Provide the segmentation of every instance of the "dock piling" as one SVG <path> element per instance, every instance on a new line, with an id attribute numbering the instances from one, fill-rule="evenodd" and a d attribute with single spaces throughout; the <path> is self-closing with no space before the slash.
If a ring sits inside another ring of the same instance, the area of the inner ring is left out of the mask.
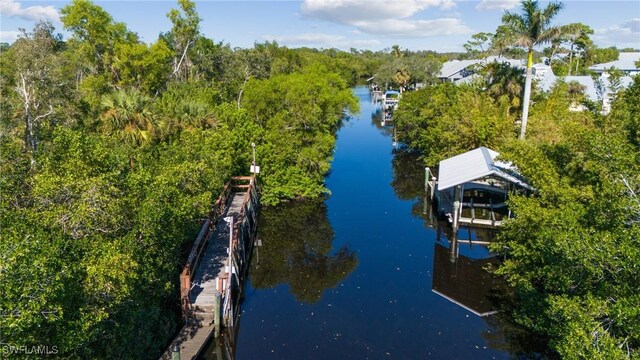
<path id="1" fill-rule="evenodd" d="M 437 179 L 431 171 L 429 167 L 425 167 L 425 177 L 424 182 L 425 196 L 428 192 L 431 200 L 432 201 L 434 200 L 435 194 L 435 188 L 437 183 Z"/>
<path id="2" fill-rule="evenodd" d="M 460 211 L 461 199 L 461 186 L 459 185 L 455 187 L 454 195 L 453 214 L 453 227 L 454 237 L 457 237 L 458 228 L 459 224 Z"/>
<path id="3" fill-rule="evenodd" d="M 172 360 L 180 360 L 180 346 L 177 344 L 175 344 L 172 350 Z"/>
<path id="4" fill-rule="evenodd" d="M 222 310 L 221 295 L 218 291 L 215 295 L 214 300 L 214 334 L 216 338 L 220 336 L 221 322 L 222 315 L 221 312 Z"/>

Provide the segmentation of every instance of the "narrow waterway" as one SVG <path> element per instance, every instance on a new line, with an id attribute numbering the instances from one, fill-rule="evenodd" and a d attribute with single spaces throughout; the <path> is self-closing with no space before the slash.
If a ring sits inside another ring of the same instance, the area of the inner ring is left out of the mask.
<path id="1" fill-rule="evenodd" d="M 263 244 L 254 254 L 236 345 L 236 359 L 422 359 L 478 359 L 507 358 L 509 354 L 496 348 L 496 324 L 490 325 L 492 316 L 478 316 L 492 310 L 486 298 L 487 284 L 492 281 L 483 270 L 490 260 L 484 247 L 462 247 L 455 263 L 450 257 L 447 227 L 426 220 L 422 205 L 423 168 L 412 154 L 392 151 L 392 128 L 382 126 L 366 87 L 358 87 L 353 90 L 360 100 L 361 113 L 352 119 L 339 131 L 332 171 L 326 182 L 332 194 L 323 201 L 304 201 L 262 210 L 259 226 L 259 237 Z"/>

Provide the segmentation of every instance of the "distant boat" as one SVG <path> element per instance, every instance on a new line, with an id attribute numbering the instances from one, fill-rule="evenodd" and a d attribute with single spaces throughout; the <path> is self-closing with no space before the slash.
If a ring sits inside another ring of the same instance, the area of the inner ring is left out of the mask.
<path id="1" fill-rule="evenodd" d="M 384 93 L 383 103 L 384 105 L 384 109 L 387 110 L 395 110 L 397 109 L 400 97 L 400 93 L 398 91 L 390 90 Z"/>

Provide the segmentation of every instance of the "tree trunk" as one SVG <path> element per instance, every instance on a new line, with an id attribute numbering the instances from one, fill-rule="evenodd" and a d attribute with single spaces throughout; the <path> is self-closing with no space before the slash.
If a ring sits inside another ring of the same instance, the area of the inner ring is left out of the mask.
<path id="1" fill-rule="evenodd" d="M 242 86 L 239 92 L 239 94 L 237 100 L 237 108 L 240 109 L 241 107 L 241 102 L 244 89 L 247 83 L 251 76 L 250 71 L 247 66 L 247 68 L 245 70 L 245 78 Z"/>
<path id="2" fill-rule="evenodd" d="M 37 144 L 36 144 L 33 126 L 33 122 L 32 122 L 30 114 L 27 112 L 25 115 L 25 125 L 26 129 L 25 133 L 26 137 L 26 143 L 30 153 L 35 153 Z"/>
<path id="3" fill-rule="evenodd" d="M 571 76 L 572 64 L 573 47 L 573 43 L 571 43 L 571 45 L 569 57 L 568 75 L 569 76 Z"/>
<path id="4" fill-rule="evenodd" d="M 182 64 L 185 59 L 186 55 L 187 57 L 187 52 L 192 42 L 188 41 L 180 58 L 179 62 L 176 63 L 176 59 L 174 57 L 174 70 L 171 76 L 176 76 L 176 78 L 179 78 L 180 76 L 179 72 Z"/>
<path id="5" fill-rule="evenodd" d="M 24 105 L 25 134 L 25 146 L 26 150 L 31 156 L 33 163 L 33 158 L 36 148 L 36 143 L 34 134 L 32 114 L 31 113 L 31 105 L 32 99 L 31 92 L 28 85 L 24 75 L 20 73 L 21 82 L 16 89 L 22 98 Z"/>
<path id="6" fill-rule="evenodd" d="M 531 90 L 532 74 L 533 50 L 534 49 L 530 48 L 528 54 L 526 78 L 524 93 L 523 104 L 523 109 L 521 125 L 520 139 L 524 139 L 525 137 L 527 123 L 530 98 Z"/>

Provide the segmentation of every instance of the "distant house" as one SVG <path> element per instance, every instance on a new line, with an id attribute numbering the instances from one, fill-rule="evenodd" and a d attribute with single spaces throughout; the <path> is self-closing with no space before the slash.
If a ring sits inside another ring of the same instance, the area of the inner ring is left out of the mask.
<path id="1" fill-rule="evenodd" d="M 640 60 L 640 52 L 620 52 L 618 60 L 606 63 L 593 65 L 588 69 L 596 73 L 602 74 L 613 68 L 622 71 L 627 75 L 632 76 L 640 73 L 640 68 L 637 64 Z"/>
<path id="2" fill-rule="evenodd" d="M 540 62 L 545 65 L 549 65 L 554 61 L 566 61 L 568 57 L 568 53 L 555 53 L 551 58 L 547 57 L 542 57 L 540 58 Z"/>
<path id="3" fill-rule="evenodd" d="M 462 79 L 472 74 L 469 68 L 479 63 L 479 60 L 453 60 L 445 62 L 442 67 L 438 75 L 438 79 L 442 82 L 454 82 L 458 80 Z"/>
<path id="4" fill-rule="evenodd" d="M 523 63 L 519 60 L 512 59 L 496 56 L 490 56 L 484 59 L 458 60 L 452 60 L 444 63 L 438 75 L 438 79 L 442 82 L 451 82 L 462 83 L 459 81 L 471 76 L 475 73 L 474 67 L 479 64 L 485 64 L 491 62 L 510 63 L 512 66 L 521 67 Z"/>
<path id="5" fill-rule="evenodd" d="M 534 64 L 532 67 L 532 74 L 533 78 L 539 80 L 543 78 L 549 74 L 553 74 L 552 68 L 548 65 L 543 63 L 537 63 L 539 64 Z"/>
<path id="6" fill-rule="evenodd" d="M 585 98 L 590 101 L 597 102 L 602 102 L 601 114 L 608 114 L 611 109 L 611 102 L 614 97 L 615 92 L 611 85 L 608 74 L 604 72 L 601 76 L 594 78 L 590 76 L 571 76 L 559 77 L 554 75 L 552 71 L 548 71 L 538 78 L 538 85 L 541 91 L 549 92 L 558 80 L 567 83 L 575 82 L 581 85 L 583 89 Z M 620 88 L 626 88 L 632 83 L 633 79 L 629 76 L 621 77 L 619 84 Z M 582 111 L 587 110 L 582 104 L 571 104 L 570 111 Z"/>
<path id="7" fill-rule="evenodd" d="M 502 221 L 512 215 L 505 202 L 513 192 L 526 194 L 532 192 L 532 188 L 517 171 L 512 164 L 494 160 L 500 154 L 484 146 L 444 160 L 440 162 L 437 183 L 437 197 L 439 213 L 449 218 L 456 230 L 459 223 L 495 227 L 501 225 Z"/>

